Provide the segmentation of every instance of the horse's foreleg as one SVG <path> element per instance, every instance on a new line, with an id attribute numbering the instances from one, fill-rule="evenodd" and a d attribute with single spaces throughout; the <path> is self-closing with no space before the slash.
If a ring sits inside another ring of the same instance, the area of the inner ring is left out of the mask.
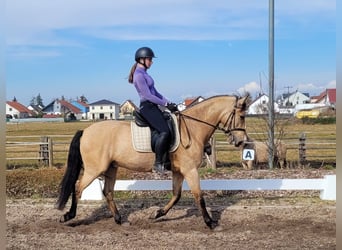
<path id="1" fill-rule="evenodd" d="M 194 197 L 196 204 L 199 208 L 201 211 L 204 221 L 209 228 L 213 229 L 218 225 L 217 221 L 214 221 L 210 216 L 206 208 L 205 199 L 204 201 L 203 195 L 200 188 L 200 181 L 197 169 L 194 169 L 186 175 L 185 178 Z"/>
<path id="2" fill-rule="evenodd" d="M 173 179 L 172 177 L 173 185 L 173 195 L 171 199 L 168 203 L 164 208 L 158 210 L 155 215 L 154 218 L 158 218 L 167 214 L 170 209 L 178 202 L 181 197 L 182 188 L 182 184 L 184 179 L 184 177 L 181 173 L 177 172 L 173 172 Z"/>
<path id="3" fill-rule="evenodd" d="M 107 201 L 108 205 L 109 208 L 113 215 L 114 219 L 117 224 L 121 224 L 121 216 L 119 213 L 113 198 L 114 194 L 114 187 L 116 178 L 117 168 L 112 165 L 107 169 L 107 170 L 104 175 L 105 177 L 105 182 L 104 186 L 103 193 Z"/>

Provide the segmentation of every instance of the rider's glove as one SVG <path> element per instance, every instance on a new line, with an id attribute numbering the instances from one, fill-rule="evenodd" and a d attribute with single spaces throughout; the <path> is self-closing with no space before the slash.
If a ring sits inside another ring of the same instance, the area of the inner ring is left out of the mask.
<path id="1" fill-rule="evenodd" d="M 171 111 L 171 113 L 178 111 L 177 105 L 174 103 L 169 103 L 165 106 Z"/>

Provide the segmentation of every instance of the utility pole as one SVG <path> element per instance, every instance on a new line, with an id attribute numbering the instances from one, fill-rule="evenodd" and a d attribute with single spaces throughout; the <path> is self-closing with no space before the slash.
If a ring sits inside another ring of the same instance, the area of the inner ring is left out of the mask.
<path id="1" fill-rule="evenodd" d="M 287 90 L 288 95 L 290 93 L 289 90 L 290 88 L 291 90 L 292 86 L 286 86 L 283 88 L 287 88 L 288 92 Z"/>
<path id="2" fill-rule="evenodd" d="M 269 119 L 268 124 L 269 132 L 268 130 L 269 148 L 269 159 L 268 164 L 270 169 L 274 168 L 273 167 L 274 159 L 274 0 L 269 0 Z"/>

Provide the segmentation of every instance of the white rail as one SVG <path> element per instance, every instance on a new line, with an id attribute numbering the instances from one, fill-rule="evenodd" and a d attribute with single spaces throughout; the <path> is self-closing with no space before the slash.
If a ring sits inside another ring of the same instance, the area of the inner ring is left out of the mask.
<path id="1" fill-rule="evenodd" d="M 235 180 L 237 179 L 225 180 L 201 180 L 201 190 L 254 190 L 258 191 L 263 190 L 320 190 L 320 198 L 324 200 L 336 200 L 336 175 L 327 175 L 323 178 L 311 179 L 243 179 Z M 154 191 L 172 190 L 172 180 L 117 180 L 115 186 L 115 191 L 137 191 L 156 190 Z M 81 199 L 84 200 L 102 200 L 103 198 L 102 190 L 103 186 L 103 180 L 97 179 L 83 191 Z M 183 184 L 183 190 L 190 190 L 186 182 L 185 181 Z"/>

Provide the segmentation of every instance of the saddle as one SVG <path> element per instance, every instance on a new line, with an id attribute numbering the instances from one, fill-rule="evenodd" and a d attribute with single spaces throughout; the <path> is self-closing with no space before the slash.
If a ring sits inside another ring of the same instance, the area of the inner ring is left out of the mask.
<path id="1" fill-rule="evenodd" d="M 132 137 L 133 145 L 136 151 L 145 152 L 155 152 L 155 143 L 158 136 L 158 132 L 150 126 L 146 119 L 144 118 L 138 110 L 134 110 L 133 114 L 135 118 L 134 122 L 131 122 Z M 179 144 L 180 139 L 179 138 L 179 133 L 177 124 L 177 120 L 175 115 L 170 113 L 164 110 L 163 115 L 168 125 L 171 136 L 170 146 L 169 151 L 172 152 L 176 150 Z"/>

